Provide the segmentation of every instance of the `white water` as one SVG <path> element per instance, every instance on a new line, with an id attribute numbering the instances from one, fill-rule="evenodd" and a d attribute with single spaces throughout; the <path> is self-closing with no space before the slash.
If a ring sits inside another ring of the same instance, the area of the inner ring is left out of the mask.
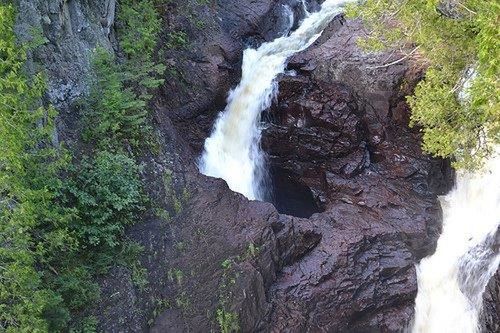
<path id="1" fill-rule="evenodd" d="M 340 13 L 343 5 L 356 0 L 326 0 L 319 12 L 309 14 L 303 21 L 297 30 L 289 35 L 264 44 L 257 49 L 248 49 L 244 51 L 241 80 L 238 86 L 230 92 L 225 110 L 219 115 L 211 135 L 205 142 L 204 151 L 200 160 L 200 171 L 206 175 L 224 179 L 232 190 L 241 193 L 250 199 L 263 199 L 264 191 L 262 184 L 264 172 L 264 157 L 260 147 L 260 138 L 261 134 L 260 119 L 261 112 L 269 107 L 277 91 L 276 77 L 285 70 L 287 59 L 294 54 L 303 50 L 312 44 L 320 35 L 323 30 L 336 14 Z"/>
<path id="2" fill-rule="evenodd" d="M 479 318 L 482 305 L 482 295 L 489 280 L 496 270 L 500 262 L 500 256 L 494 244 L 497 231 L 500 224 L 500 149 L 496 149 L 496 155 L 489 159 L 483 171 L 472 174 L 463 173 L 458 174 L 455 188 L 441 199 L 443 211 L 443 230 L 438 242 L 436 252 L 431 256 L 422 260 L 417 268 L 418 284 L 418 294 L 416 299 L 415 316 L 413 333 L 472 333 L 479 332 Z"/>
<path id="3" fill-rule="evenodd" d="M 304 12 L 307 18 L 308 15 L 309 16 L 310 13 L 307 8 L 306 0 L 301 0 L 302 7 Z"/>

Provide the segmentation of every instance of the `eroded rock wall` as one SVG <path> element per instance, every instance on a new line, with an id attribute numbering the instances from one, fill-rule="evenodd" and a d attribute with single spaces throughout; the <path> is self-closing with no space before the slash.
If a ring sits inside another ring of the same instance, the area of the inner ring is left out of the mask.
<path id="1" fill-rule="evenodd" d="M 98 45 L 112 51 L 115 43 L 114 34 L 110 28 L 113 22 L 106 23 L 105 18 L 112 17 L 109 6 L 114 0 L 90 0 L 86 1 L 72 0 L 16 0 L 19 11 L 16 27 L 16 33 L 21 40 L 28 41 L 35 39 L 43 39 L 42 45 L 38 47 L 28 55 L 28 72 L 33 73 L 43 70 L 47 77 L 47 92 L 46 101 L 55 106 L 59 113 L 57 128 L 56 139 L 67 141 L 75 141 L 78 135 L 80 115 L 77 103 L 88 94 L 91 75 L 91 59 L 93 51 Z"/>
<path id="2" fill-rule="evenodd" d="M 308 50 L 294 57 L 288 66 L 297 73 L 280 79 L 280 95 L 269 116 L 271 123 L 263 133 L 263 145 L 269 156 L 269 164 L 278 172 L 286 171 L 290 179 L 308 187 L 324 212 L 313 215 L 310 219 L 322 236 L 321 241 L 309 254 L 284 267 L 271 289 L 273 308 L 271 323 L 273 331 L 312 332 L 398 332 L 411 321 L 417 288 L 414 264 L 421 258 L 432 253 L 440 230 L 440 209 L 435 195 L 448 191 L 453 176 L 446 162 L 431 159 L 421 154 L 419 133 L 408 128 L 409 111 L 403 99 L 418 81 L 423 69 L 410 62 L 402 62 L 393 66 L 383 66 L 399 55 L 365 53 L 356 46 L 356 39 L 364 33 L 359 22 L 338 20 L 333 22 L 319 41 Z"/>

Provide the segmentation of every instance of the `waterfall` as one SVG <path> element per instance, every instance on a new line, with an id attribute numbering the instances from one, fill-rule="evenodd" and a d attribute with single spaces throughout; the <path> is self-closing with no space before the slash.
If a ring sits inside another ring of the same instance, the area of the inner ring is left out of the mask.
<path id="1" fill-rule="evenodd" d="M 489 280 L 495 272 L 500 262 L 500 255 L 498 251 L 498 242 L 500 219 L 500 148 L 486 163 L 484 170 L 473 173 L 462 172 L 458 173 L 455 188 L 440 200 L 443 210 L 443 231 L 438 241 L 435 253 L 431 256 L 422 260 L 417 268 L 418 288 L 413 329 L 413 333 L 441 333 L 445 332 L 462 333 L 474 333 L 480 331 L 479 320 L 482 304 L 482 295 Z"/>
<path id="2" fill-rule="evenodd" d="M 261 128 L 260 121 L 260 115 L 262 111 L 270 107 L 271 103 L 277 92 L 276 76 L 285 70 L 287 59 L 294 54 L 303 50 L 309 46 L 320 36 L 322 31 L 335 16 L 340 13 L 343 5 L 354 0 L 326 0 L 323 4 L 321 10 L 306 17 L 295 31 L 288 36 L 278 38 L 271 42 L 262 44 L 258 49 L 246 49 L 243 54 L 242 77 L 239 85 L 230 92 L 225 110 L 221 113 L 216 121 L 212 134 L 205 141 L 204 150 L 199 163 L 200 171 L 206 175 L 224 179 L 232 190 L 240 193 L 251 199 L 262 200 L 264 195 L 263 178 L 265 173 L 264 164 L 264 156 L 260 146 Z"/>

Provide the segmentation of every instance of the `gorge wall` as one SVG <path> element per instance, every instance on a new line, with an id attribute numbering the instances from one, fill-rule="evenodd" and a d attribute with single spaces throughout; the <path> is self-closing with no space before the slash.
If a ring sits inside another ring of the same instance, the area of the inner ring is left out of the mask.
<path id="1" fill-rule="evenodd" d="M 231 330 L 237 326 L 243 332 L 398 332 L 411 321 L 417 288 L 414 263 L 433 252 L 440 229 L 440 208 L 436 197 L 450 189 L 453 177 L 449 163 L 422 155 L 418 129 L 408 129 L 409 111 L 404 99 L 423 75 L 424 67 L 411 59 L 392 66 L 383 66 L 400 57 L 397 52 L 378 54 L 365 53 L 356 46 L 356 39 L 365 33 L 360 22 L 336 18 L 312 48 L 293 57 L 287 67 L 295 73 L 279 78 L 280 93 L 275 103 L 263 117 L 269 124 L 263 134 L 262 145 L 267 154 L 274 195 L 270 200 L 275 204 L 250 201 L 231 191 L 223 181 L 199 175 L 196 163 L 203 144 L 219 111 L 224 108 L 227 92 L 239 81 L 242 49 L 274 39 L 291 28 L 283 11 L 286 3 L 298 17 L 304 14 L 301 1 L 290 0 L 226 1 L 210 2 L 190 0 L 183 2 L 165 2 L 160 9 L 164 23 L 157 60 L 167 66 L 164 85 L 157 91 L 150 106 L 161 145 L 159 153 L 141 155 L 143 181 L 150 199 L 173 215 L 168 220 L 149 210 L 127 232 L 127 237 L 145 246 L 140 262 L 146 270 L 147 286 L 142 290 L 134 286 L 130 270 L 119 266 L 100 278 L 101 302 L 85 312 L 97 316 L 100 329 L 106 332 L 218 332 L 222 317 Z M 32 26 L 41 27 L 47 42 L 31 56 L 30 66 L 40 65 L 48 71 L 48 99 L 60 112 L 56 139 L 65 141 L 78 150 L 79 100 L 87 95 L 91 51 L 99 45 L 120 54 L 109 10 L 114 1 L 74 0 L 21 1 L 18 34 L 22 37 Z M 487 294 L 486 331 L 498 331 L 498 281 L 498 277 L 490 283 Z M 167 48 L 175 31 L 184 31 L 190 41 L 181 48 Z M 315 1 L 306 3 L 312 9 L 319 5 Z"/>

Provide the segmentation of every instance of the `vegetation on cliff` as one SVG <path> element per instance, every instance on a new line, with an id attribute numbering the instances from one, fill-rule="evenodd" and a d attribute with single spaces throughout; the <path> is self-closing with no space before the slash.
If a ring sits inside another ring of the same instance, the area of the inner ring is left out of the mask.
<path id="1" fill-rule="evenodd" d="M 454 158 L 456 167 L 473 167 L 478 165 L 484 157 L 491 153 L 493 145 L 500 143 L 500 108 L 499 104 L 500 88 L 498 79 L 500 58 L 499 20 L 500 16 L 500 4 L 494 0 L 467 0 L 459 1 L 439 0 L 417 1 L 367 0 L 361 5 L 351 8 L 349 16 L 359 17 L 366 23 L 369 36 L 360 43 L 372 50 L 380 50 L 386 48 L 413 50 L 412 54 L 421 54 L 429 66 L 424 79 L 416 88 L 414 95 L 407 98 L 412 111 L 411 125 L 421 126 L 423 134 L 423 147 L 425 151 L 436 156 Z"/>
<path id="2" fill-rule="evenodd" d="M 160 23 L 159 15 L 151 17 L 154 8 L 149 0 L 124 2 L 122 19 L 125 26 L 147 14 L 148 27 L 138 26 L 140 36 L 150 36 L 149 43 L 133 44 L 138 34 L 123 35 L 120 40 L 127 58 L 118 63 L 111 54 L 101 49 L 96 50 L 94 66 L 96 76 L 88 102 L 82 103 L 86 112 L 84 137 L 92 139 L 84 150 L 88 156 L 72 157 L 68 150 L 55 139 L 55 118 L 57 113 L 53 107 L 42 103 L 46 87 L 43 72 L 33 76 L 25 71 L 28 49 L 38 46 L 18 43 L 14 30 L 17 9 L 11 4 L 0 4 L 0 125 L 0 331 L 23 332 L 94 331 L 96 322 L 93 317 L 85 317 L 85 307 L 99 298 L 99 287 L 94 281 L 96 275 L 104 273 L 113 264 L 119 263 L 137 269 L 135 258 L 140 249 L 137 244 L 126 242 L 123 237 L 125 227 L 133 222 L 144 205 L 138 166 L 130 146 L 137 142 L 140 135 L 147 134 L 147 103 L 151 97 L 147 92 L 162 82 L 155 77 L 164 69 L 152 61 L 154 43 Z M 132 6 L 145 6 L 150 10 L 145 12 L 129 12 Z M 128 46 L 134 44 L 135 50 Z"/>

